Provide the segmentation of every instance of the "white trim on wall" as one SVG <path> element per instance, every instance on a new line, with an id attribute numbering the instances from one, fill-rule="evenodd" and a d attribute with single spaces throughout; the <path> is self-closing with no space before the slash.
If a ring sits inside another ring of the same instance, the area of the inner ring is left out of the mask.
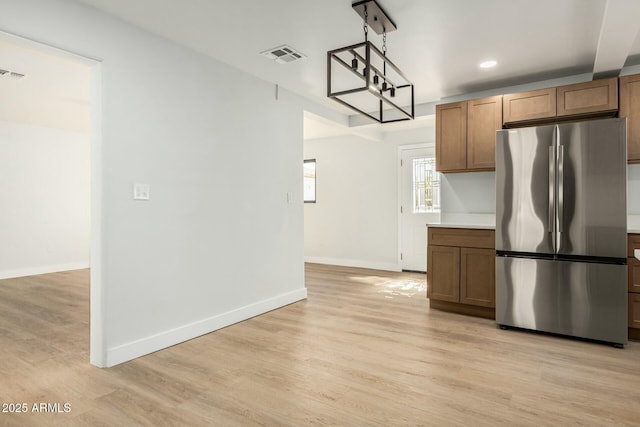
<path id="1" fill-rule="evenodd" d="M 91 152 L 90 156 L 91 178 L 91 232 L 90 261 L 91 265 L 90 278 L 90 364 L 99 367 L 105 367 L 107 357 L 106 352 L 105 335 L 106 323 L 104 317 L 103 287 L 102 272 L 103 243 L 102 226 L 103 175 L 102 160 L 102 63 L 95 61 L 91 71 L 91 92 L 90 96 L 91 108 L 91 138 L 90 142 Z"/>
<path id="2" fill-rule="evenodd" d="M 282 294 L 236 309 L 205 319 L 138 340 L 109 349 L 107 353 L 105 366 L 110 367 L 154 352 L 168 347 L 209 333 L 262 314 L 302 300 L 307 299 L 307 289 L 303 288 Z"/>
<path id="3" fill-rule="evenodd" d="M 371 269 L 387 271 L 400 272 L 401 268 L 400 264 L 367 261 L 365 260 L 358 260 L 335 258 L 321 257 L 305 256 L 305 262 L 310 263 L 322 264 L 340 266 Z"/>
<path id="4" fill-rule="evenodd" d="M 44 274 L 90 268 L 88 262 L 71 262 L 73 263 L 68 263 L 56 265 L 41 266 L 29 268 L 12 270 L 0 271 L 0 280 Z"/>

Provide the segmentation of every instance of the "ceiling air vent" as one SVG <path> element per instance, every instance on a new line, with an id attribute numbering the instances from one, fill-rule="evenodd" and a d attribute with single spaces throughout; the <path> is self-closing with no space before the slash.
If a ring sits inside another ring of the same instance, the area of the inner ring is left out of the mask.
<path id="1" fill-rule="evenodd" d="M 3 69 L 0 69 L 0 78 L 9 78 L 17 80 L 24 78 L 25 76 L 24 74 L 16 72 Z"/>
<path id="2" fill-rule="evenodd" d="M 306 58 L 306 56 L 300 52 L 287 45 L 284 45 L 274 48 L 261 52 L 261 54 L 274 61 L 280 63 L 284 64 L 289 63 Z"/>

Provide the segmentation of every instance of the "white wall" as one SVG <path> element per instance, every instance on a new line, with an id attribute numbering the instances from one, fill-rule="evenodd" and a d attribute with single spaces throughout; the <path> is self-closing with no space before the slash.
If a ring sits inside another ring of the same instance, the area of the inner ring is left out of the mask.
<path id="1" fill-rule="evenodd" d="M 441 185 L 442 209 L 443 215 L 463 213 L 467 214 L 472 213 L 479 214 L 495 213 L 495 172 L 475 172 L 473 173 L 444 174 Z M 640 214 L 640 165 L 628 165 L 628 197 L 627 206 L 629 214 Z"/>
<path id="2" fill-rule="evenodd" d="M 39 126 L 0 121 L 0 199 L 2 206 L 0 210 L 0 279 L 89 267 L 90 222 L 90 185 L 89 134 Z"/>
<path id="3" fill-rule="evenodd" d="M 280 89 L 280 101 L 275 101 L 273 85 L 79 4 L 58 0 L 0 0 L 0 29 L 101 60 L 101 151 L 92 167 L 101 181 L 100 210 L 92 215 L 101 217 L 101 287 L 92 291 L 92 298 L 101 292 L 102 337 L 94 341 L 105 349 L 97 354 L 92 351 L 92 362 L 104 367 L 145 354 L 306 297 L 303 263 L 302 149 L 302 100 Z M 150 183 L 151 201 L 132 201 L 132 183 Z M 293 194 L 293 203 L 287 204 L 286 192 Z"/>
<path id="4" fill-rule="evenodd" d="M 496 200 L 495 187 L 495 172 L 473 172 L 471 173 L 447 173 L 441 175 L 441 210 L 443 215 L 455 213 L 474 214 L 486 214 L 495 213 L 495 204 Z"/>
<path id="5" fill-rule="evenodd" d="M 304 245 L 305 261 L 395 271 L 402 269 L 398 259 L 399 229 L 399 216 L 398 147 L 418 144 L 433 147 L 435 134 L 433 126 L 428 126 L 405 129 L 377 128 L 368 129 L 382 141 L 351 135 L 304 140 L 304 158 L 317 160 L 317 191 L 318 203 L 304 205 Z"/>
<path id="6" fill-rule="evenodd" d="M 434 128 L 425 129 L 391 132 L 384 137 L 383 142 L 376 142 L 353 136 L 343 136 L 304 141 L 304 157 L 318 159 L 318 178 L 317 182 L 318 204 L 305 204 L 305 257 L 307 261 L 350 266 L 396 270 L 400 268 L 397 261 L 398 225 L 397 205 L 398 201 L 397 164 L 397 145 L 423 143 L 434 139 Z M 456 220 L 460 214 L 475 214 L 483 218 L 496 213 L 495 172 L 442 173 L 441 190 L 442 212 L 443 219 Z M 640 165 L 629 165 L 629 214 L 640 214 Z M 373 180 L 371 185 L 365 185 L 367 180 Z"/>
<path id="7" fill-rule="evenodd" d="M 316 160 L 316 181 L 317 203 L 306 203 L 304 209 L 304 252 L 306 261 L 351 266 L 395 270 L 399 269 L 397 257 L 398 233 L 398 218 L 397 145 L 366 140 L 357 136 L 340 136 L 336 137 L 304 141 L 304 158 Z"/>

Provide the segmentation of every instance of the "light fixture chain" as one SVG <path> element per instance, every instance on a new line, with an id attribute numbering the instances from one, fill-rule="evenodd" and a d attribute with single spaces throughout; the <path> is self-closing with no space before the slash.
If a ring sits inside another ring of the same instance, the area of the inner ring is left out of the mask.
<path id="1" fill-rule="evenodd" d="M 387 58 L 386 57 L 386 53 L 387 49 L 386 44 L 386 29 L 387 28 L 383 27 L 383 43 L 382 47 L 383 57 Z M 386 76 L 386 58 L 383 62 L 383 75 Z M 383 86 L 386 86 L 386 81 L 385 79 L 385 85 Z"/>
<path id="2" fill-rule="evenodd" d="M 386 39 L 387 37 L 386 32 L 386 28 L 383 27 L 383 42 L 382 51 L 384 56 L 386 56 L 387 47 L 386 46 Z"/>
<path id="3" fill-rule="evenodd" d="M 368 12 L 366 4 L 364 7 L 364 21 L 363 26 L 365 38 L 365 42 L 368 41 Z"/>

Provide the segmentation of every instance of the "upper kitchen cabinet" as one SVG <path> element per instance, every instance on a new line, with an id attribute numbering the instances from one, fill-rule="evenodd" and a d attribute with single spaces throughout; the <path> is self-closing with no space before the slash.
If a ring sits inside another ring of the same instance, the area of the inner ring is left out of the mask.
<path id="1" fill-rule="evenodd" d="M 436 105 L 436 169 L 440 172 L 457 172 L 487 170 L 495 170 L 495 132 L 502 128 L 502 95 L 485 98 L 440 105 Z"/>
<path id="2" fill-rule="evenodd" d="M 436 170 L 440 172 L 455 171 L 465 170 L 466 166 L 466 152 L 467 146 L 466 142 L 467 132 L 467 101 L 440 105 L 436 105 Z"/>
<path id="3" fill-rule="evenodd" d="M 611 78 L 557 87 L 557 117 L 606 113 L 613 113 L 618 110 L 618 78 Z"/>
<path id="4" fill-rule="evenodd" d="M 491 170 L 495 169 L 495 151 L 496 131 L 502 129 L 502 96 L 495 96 L 468 101 L 467 142 L 467 169 L 472 170 Z"/>
<path id="5" fill-rule="evenodd" d="M 614 115 L 618 108 L 618 78 L 611 78 L 588 82 L 513 94 L 503 95 L 503 115 L 505 124 L 525 125 L 536 123 L 551 123 L 558 120 L 575 119 L 581 117 L 586 118 L 607 115 Z"/>
<path id="6" fill-rule="evenodd" d="M 549 88 L 540 90 L 511 94 L 503 95 L 503 113 L 504 123 L 512 123 L 528 121 L 538 121 L 543 119 L 554 118 L 557 114 L 556 88 Z"/>
<path id="7" fill-rule="evenodd" d="M 620 85 L 620 102 L 619 117 L 623 117 L 627 118 L 627 137 L 628 163 L 640 163 L 640 75 L 632 75 L 628 76 L 620 77 L 619 81 Z"/>

